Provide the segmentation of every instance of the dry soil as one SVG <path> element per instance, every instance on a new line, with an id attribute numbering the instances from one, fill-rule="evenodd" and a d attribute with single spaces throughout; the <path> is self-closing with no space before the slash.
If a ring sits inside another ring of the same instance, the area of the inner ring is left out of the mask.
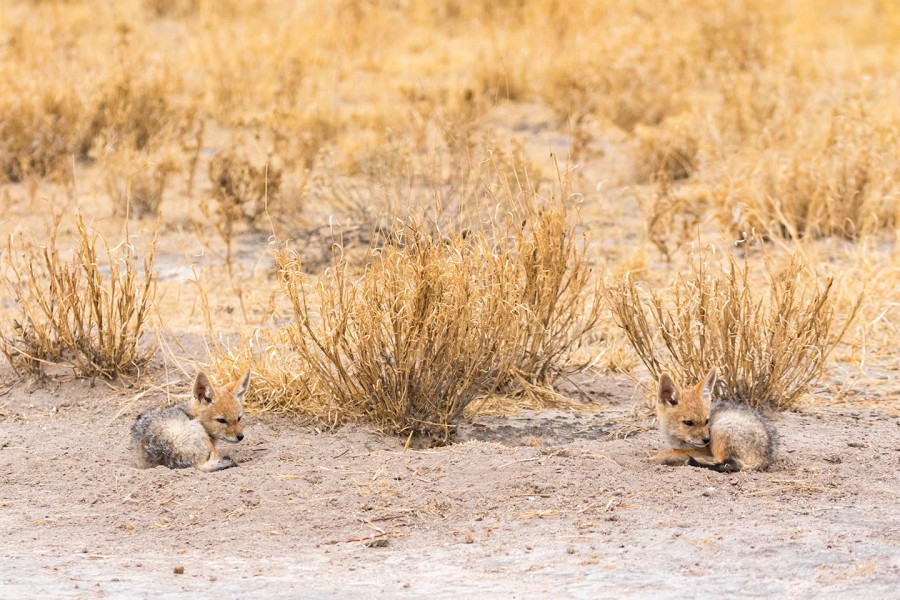
<path id="1" fill-rule="evenodd" d="M 782 414 L 774 420 L 780 435 L 779 461 L 769 472 L 726 475 L 700 469 L 651 466 L 644 459 L 661 446 L 653 424 L 630 418 L 637 394 L 629 379 L 592 375 L 580 383 L 590 401 L 609 407 L 596 411 L 543 411 L 510 417 L 481 417 L 460 429 L 457 443 L 447 447 L 404 451 L 403 441 L 356 426 L 325 433 L 280 416 L 249 417 L 245 441 L 228 449 L 240 467 L 213 474 L 162 468 L 137 470 L 128 463 L 128 430 L 137 412 L 166 400 L 160 391 L 132 400 L 139 390 L 84 382 L 53 383 L 32 389 L 19 382 L 0 400 L 0 595 L 5 598 L 202 597 L 414 598 L 501 597 L 599 598 L 732 596 L 759 597 L 900 597 L 900 476 L 900 422 L 896 401 Z"/>

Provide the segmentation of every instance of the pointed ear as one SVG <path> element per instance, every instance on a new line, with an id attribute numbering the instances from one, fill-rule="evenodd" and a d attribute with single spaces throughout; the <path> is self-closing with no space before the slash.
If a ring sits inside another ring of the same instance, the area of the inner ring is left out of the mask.
<path id="1" fill-rule="evenodd" d="M 202 404 L 208 404 L 212 402 L 214 395 L 212 385 L 207 375 L 202 371 L 197 374 L 193 387 L 193 397 Z"/>
<path id="2" fill-rule="evenodd" d="M 674 382 L 670 376 L 666 373 L 664 373 L 659 377 L 658 392 L 658 396 L 657 397 L 659 402 L 670 406 L 674 406 L 678 404 L 678 400 L 679 394 Z"/>
<path id="3" fill-rule="evenodd" d="M 243 376 L 235 385 L 233 391 L 238 400 L 242 401 L 246 393 L 249 386 L 251 371 L 248 370 Z"/>
<path id="4" fill-rule="evenodd" d="M 702 384 L 701 393 L 705 401 L 711 401 L 714 389 L 717 379 L 717 371 L 716 367 L 712 367 L 706 376 Z"/>

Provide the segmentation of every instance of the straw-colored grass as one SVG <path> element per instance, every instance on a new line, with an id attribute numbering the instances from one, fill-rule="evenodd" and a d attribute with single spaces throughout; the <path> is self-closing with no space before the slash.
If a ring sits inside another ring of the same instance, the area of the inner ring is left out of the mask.
<path id="1" fill-rule="evenodd" d="M 513 250 L 521 274 L 518 301 L 526 307 L 525 316 L 518 328 L 518 359 L 511 371 L 516 383 L 551 388 L 560 375 L 584 369 L 586 362 L 577 355 L 598 322 L 602 308 L 597 280 L 591 266 L 586 235 L 578 232 L 572 218 L 563 186 L 562 199 L 539 205 L 530 211 L 520 227 L 512 226 L 509 233 L 514 243 Z"/>
<path id="2" fill-rule="evenodd" d="M 259 374 L 251 400 L 261 406 L 303 413 L 329 425 L 363 418 L 392 433 L 449 439 L 460 416 L 475 414 L 475 403 L 498 390 L 550 391 L 557 377 L 584 367 L 586 361 L 577 359 L 579 350 L 597 324 L 601 308 L 582 236 L 577 234 L 564 201 L 557 199 L 521 212 L 512 211 L 507 221 L 495 224 L 497 230 L 470 230 L 452 236 L 440 235 L 409 220 L 395 222 L 360 273 L 353 262 L 339 257 L 318 279 L 304 272 L 298 252 L 283 246 L 276 254 L 279 279 L 292 307 L 293 320 L 282 328 L 257 333 L 254 338 L 214 347 L 212 371 L 224 377 L 249 367 Z"/>
<path id="3" fill-rule="evenodd" d="M 711 249 L 694 252 L 690 273 L 678 277 L 672 288 L 663 292 L 642 293 L 633 276 L 628 275 L 606 287 L 606 296 L 617 323 L 625 332 L 633 348 L 655 379 L 665 372 L 671 373 L 683 385 L 699 380 L 714 366 L 719 372 L 716 394 L 760 408 L 785 409 L 796 406 L 801 396 L 821 377 L 830 354 L 855 316 L 861 297 L 842 321 L 836 313 L 832 281 L 811 281 L 805 272 L 807 267 L 799 256 L 793 256 L 788 265 L 778 271 L 769 263 L 768 280 L 763 286 L 754 277 L 748 260 L 740 261 L 732 256 L 720 259 Z"/>
<path id="4" fill-rule="evenodd" d="M 47 363 L 69 366 L 78 376 L 111 378 L 137 372 L 154 354 L 156 345 L 143 339 L 156 293 L 156 279 L 153 271 L 154 245 L 150 246 L 140 269 L 132 247 L 124 243 L 112 249 L 96 232 L 89 229 L 79 216 L 76 225 L 80 243 L 70 260 L 65 259 L 58 248 L 56 227 L 51 233 L 48 244 L 44 247 L 29 239 L 10 240 L 7 248 L 4 277 L 8 293 L 15 301 L 14 317 L 3 335 L 2 351 L 17 372 L 41 373 Z"/>
<path id="5" fill-rule="evenodd" d="M 613 319 L 596 299 L 597 275 L 630 272 L 657 289 L 675 290 L 670 273 L 687 272 L 697 258 L 686 250 L 693 239 L 715 240 L 722 248 L 758 234 L 772 253 L 798 253 L 806 266 L 797 279 L 810 287 L 784 333 L 800 327 L 818 292 L 827 297 L 819 316 L 834 314 L 832 326 L 806 342 L 824 352 L 856 306 L 864 277 L 868 282 L 864 304 L 838 351 L 842 387 L 869 380 L 878 390 L 898 351 L 897 264 L 900 164 L 900 11 L 890 2 L 738 0 L 570 0 L 407 0 L 396 2 L 361 0 L 123 0 L 119 2 L 7 0 L 0 13 L 0 204 L 6 213 L 0 232 L 40 236 L 48 214 L 89 214 L 104 233 L 120 229 L 124 217 L 151 216 L 160 223 L 161 317 L 181 332 L 202 333 L 195 289 L 181 277 L 187 268 L 202 270 L 212 312 L 223 324 L 212 352 L 224 381 L 248 366 L 259 372 L 249 396 L 257 407 L 301 412 L 327 425 L 365 416 L 349 399 L 375 384 L 346 381 L 339 399 L 293 347 L 291 299 L 280 291 L 276 268 L 260 242 L 269 230 L 303 256 L 302 279 L 313 328 L 329 325 L 319 316 L 326 294 L 347 319 L 378 314 L 387 324 L 402 319 L 385 308 L 359 306 L 338 294 L 338 274 L 354 300 L 389 291 L 401 306 L 416 289 L 445 290 L 431 304 L 458 302 L 459 269 L 450 249 L 479 277 L 498 276 L 496 260 L 516 278 L 512 288 L 472 282 L 481 306 L 501 301 L 478 294 L 511 294 L 516 349 L 498 389 L 524 403 L 586 361 L 615 370 L 635 370 L 624 331 L 597 325 Z M 776 323 L 764 255 L 756 250 L 737 266 L 753 283 L 738 315 L 747 333 Z M 375 419 L 386 428 L 447 436 L 455 410 L 410 408 L 406 421 L 396 406 Z M 35 342 L 39 318 L 6 336 L 35 360 L 53 360 L 58 340 Z M 55 243 L 60 258 L 83 243 L 72 222 L 65 219 Z M 793 391 L 813 383 L 821 365 L 780 374 Z M 718 307 L 729 298 L 728 258 L 714 272 Z M 696 377 L 710 360 L 684 351 L 682 377 Z M 376 340 L 397 355 L 403 346 L 388 338 L 367 338 L 344 349 L 348 356 Z M 768 387 L 770 371 L 742 367 L 740 378 Z M 52 278 L 38 253 L 34 276 L 49 295 Z M 413 244 L 397 224 L 414 224 L 421 240 Z M 438 365 L 415 384 L 426 383 L 453 365 Z M 429 317 L 434 331 L 462 325 Z M 453 402 L 464 403 L 476 387 L 461 387 Z M 12 289 L 3 302 L 18 311 L 18 291 Z M 563 187 L 554 176 L 556 162 L 565 166 Z M 637 303 L 626 286 L 617 301 Z M 463 305 L 462 322 L 479 314 Z M 679 315 L 662 290 L 660 303 Z M 748 337 L 768 352 L 770 342 Z"/>

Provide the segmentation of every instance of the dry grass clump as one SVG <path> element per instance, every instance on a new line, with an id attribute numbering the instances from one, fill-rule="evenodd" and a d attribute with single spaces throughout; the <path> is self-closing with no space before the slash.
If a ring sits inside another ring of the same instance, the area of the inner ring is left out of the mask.
<path id="1" fill-rule="evenodd" d="M 821 375 L 829 355 L 840 340 L 858 310 L 860 296 L 841 325 L 836 313 L 832 280 L 822 283 L 805 277 L 806 266 L 799 256 L 793 256 L 784 270 L 776 271 L 768 261 L 768 284 L 762 285 L 753 279 L 749 261 L 739 262 L 731 255 L 722 261 L 712 250 L 695 252 L 689 274 L 677 278 L 673 286 L 664 295 L 654 292 L 642 294 L 631 274 L 607 286 L 606 296 L 618 326 L 623 329 L 635 351 L 655 379 L 663 372 L 671 372 L 682 385 L 697 381 L 712 367 L 718 367 L 720 376 L 717 392 L 719 396 L 746 402 L 752 406 L 773 409 L 790 409 Z"/>
<path id="2" fill-rule="evenodd" d="M 535 195 L 546 188 L 547 180 L 527 157 L 520 143 L 501 144 L 486 136 L 476 140 L 463 140 L 457 145 L 449 141 L 446 148 L 420 151 L 408 144 L 389 144 L 378 150 L 354 156 L 351 165 L 339 162 L 327 153 L 309 179 L 305 206 L 326 209 L 326 216 L 334 215 L 354 226 L 362 224 L 388 237 L 394 221 L 413 219 L 435 235 L 472 229 L 495 229 L 498 214 L 508 210 L 517 212 L 534 200 Z M 353 176 L 340 173 L 352 166 Z"/>
<path id="3" fill-rule="evenodd" d="M 576 231 L 576 225 L 571 222 L 563 185 L 562 198 L 535 208 L 525 219 L 521 227 L 511 227 L 509 232 L 520 273 L 519 301 L 525 308 L 524 317 L 518 329 L 518 358 L 511 371 L 516 382 L 528 386 L 537 385 L 549 389 L 560 375 L 579 370 L 586 365 L 577 361 L 578 351 L 599 320 L 601 305 L 599 291 L 587 251 L 586 234 Z"/>
<path id="4" fill-rule="evenodd" d="M 267 213 L 270 201 L 276 197 L 281 183 L 282 173 L 279 167 L 271 165 L 268 160 L 263 164 L 257 165 L 241 152 L 233 149 L 220 152 L 210 161 L 208 174 L 212 189 L 212 202 L 200 204 L 201 212 L 214 227 L 226 244 L 227 252 L 226 261 L 230 266 L 232 243 L 236 226 L 240 224 L 252 227 Z"/>
<path id="5" fill-rule="evenodd" d="M 276 110 L 268 120 L 273 137 L 274 153 L 284 160 L 285 166 L 300 169 L 312 169 L 323 148 L 330 142 L 335 139 L 343 125 L 335 111 L 316 107 L 300 113 L 281 109 Z"/>
<path id="6" fill-rule="evenodd" d="M 525 19 L 524 30 L 549 41 L 540 47 L 537 55 L 522 51 L 512 54 L 522 63 L 531 65 L 540 74 L 529 78 L 533 81 L 544 80 L 547 85 L 538 86 L 533 92 L 565 116 L 589 113 L 604 117 L 628 132 L 641 124 L 654 126 L 693 107 L 698 91 L 712 85 L 718 73 L 759 68 L 768 64 L 778 53 L 778 40 L 784 35 L 782 10 L 778 4 L 769 0 L 743 0 L 725 3 L 704 0 L 685 4 L 654 0 L 637 4 L 625 1 L 584 2 L 560 12 L 557 4 L 548 0 L 534 0 L 522 3 L 521 13 Z M 548 27 L 555 36 L 547 36 Z"/>
<path id="7" fill-rule="evenodd" d="M 695 238 L 707 208 L 705 195 L 689 188 L 678 188 L 663 173 L 657 180 L 655 188 L 646 197 L 640 198 L 645 217 L 647 238 L 656 248 L 668 264 L 672 261 L 677 250 L 690 242 Z"/>
<path id="8" fill-rule="evenodd" d="M 695 122 L 687 116 L 668 117 L 656 127 L 638 125 L 634 132 L 638 142 L 638 155 L 641 161 L 639 169 L 644 178 L 679 180 L 689 178 L 698 168 L 701 139 Z"/>
<path id="9" fill-rule="evenodd" d="M 129 55 L 107 78 L 92 101 L 92 112 L 80 152 L 85 157 L 92 151 L 106 151 L 126 148 L 136 150 L 158 148 L 167 142 L 176 139 L 178 132 L 192 129 L 189 124 L 193 120 L 196 109 L 180 105 L 182 91 L 181 81 L 168 68 L 143 64 L 147 57 L 139 54 L 134 56 Z"/>
<path id="10" fill-rule="evenodd" d="M 457 420 L 473 402 L 493 391 L 515 358 L 515 329 L 520 322 L 515 265 L 501 257 L 483 253 L 488 247 L 469 238 L 436 239 L 414 226 L 398 225 L 394 236 L 403 243 L 378 249 L 361 275 L 355 275 L 349 262 L 340 260 L 316 281 L 303 273 L 298 254 L 285 247 L 276 253 L 280 281 L 293 309 L 293 322 L 263 336 L 264 343 L 253 344 L 246 340 L 231 349 L 219 348 L 213 364 L 223 376 L 251 364 L 257 375 L 253 399 L 263 408 L 278 408 L 302 413 L 331 425 L 363 418 L 392 433 L 404 435 L 431 435 L 447 442 Z"/>
<path id="11" fill-rule="evenodd" d="M 143 0 L 144 7 L 152 14 L 157 17 L 182 17 L 193 14 L 197 11 L 201 3 L 201 0 Z"/>
<path id="12" fill-rule="evenodd" d="M 212 369 L 224 378 L 250 365 L 258 373 L 256 394 L 261 406 L 298 411 L 331 424 L 357 419 L 369 420 L 390 433 L 436 437 L 448 441 L 457 420 L 480 399 L 495 392 L 549 390 L 558 376 L 586 366 L 576 356 L 598 321 L 600 305 L 583 235 L 578 233 L 562 198 L 518 210 L 511 206 L 508 220 L 496 223 L 497 231 L 478 229 L 443 233 L 419 224 L 412 215 L 408 221 L 397 220 L 370 251 L 369 261 L 361 270 L 342 255 L 317 279 L 304 272 L 298 252 L 284 247 L 276 253 L 280 282 L 293 310 L 292 323 L 236 344 L 215 349 Z"/>
<path id="13" fill-rule="evenodd" d="M 738 232 L 758 231 L 790 238 L 836 235 L 855 239 L 862 233 L 896 225 L 900 202 L 900 113 L 886 105 L 897 96 L 895 92 L 883 98 L 844 97 L 803 108 L 781 134 L 764 137 L 723 164 L 715 189 L 718 203 L 724 208 L 724 215 Z"/>
<path id="14" fill-rule="evenodd" d="M 346 407 L 342 409 L 337 400 L 316 392 L 313 388 L 308 365 L 302 361 L 302 356 L 292 349 L 292 340 L 287 328 L 256 330 L 252 336 L 244 336 L 236 340 L 213 339 L 209 354 L 211 363 L 209 371 L 214 374 L 217 381 L 229 381 L 229 377 L 239 376 L 249 370 L 253 372 L 254 385 L 247 391 L 246 402 L 259 411 L 277 411 L 290 414 L 332 427 L 350 420 Z"/>
<path id="15" fill-rule="evenodd" d="M 0 35 L 10 42 L 0 53 L 0 76 L 10 83 L 0 96 L 0 111 L 4 116 L 0 123 L 0 180 L 16 182 L 28 178 L 44 178 L 71 183 L 74 167 L 106 154 L 122 151 L 157 151 L 171 143 L 178 143 L 179 136 L 190 129 L 199 108 L 184 96 L 184 84 L 175 71 L 159 65 L 159 61 L 132 39 L 134 33 L 125 22 L 96 38 L 98 49 L 80 47 L 85 40 L 95 40 L 96 29 L 110 26 L 104 17 L 91 22 L 91 11 L 80 3 L 62 7 L 49 4 L 36 9 L 15 26 L 0 30 Z M 20 4 L 10 7 L 16 11 L 28 10 Z"/>
<path id="16" fill-rule="evenodd" d="M 82 107 L 75 94 L 59 89 L 42 89 L 38 86 L 24 86 L 12 93 L 0 94 L 0 113 L 3 117 L 0 121 L 0 181 L 18 182 L 30 177 L 59 179 L 67 174 L 71 174 L 71 154 L 82 138 Z M 22 101 L 26 96 L 30 101 Z"/>
<path id="17" fill-rule="evenodd" d="M 157 217 L 161 215 L 161 204 L 172 176 L 178 172 L 179 168 L 176 156 L 158 154 L 151 156 L 128 150 L 124 150 L 102 158 L 99 162 L 104 176 L 104 182 L 106 190 L 113 202 L 114 213 L 138 218 L 149 217 Z"/>
<path id="18" fill-rule="evenodd" d="M 277 197 L 282 175 L 281 170 L 267 162 L 261 165 L 254 164 L 249 158 L 234 150 L 219 152 L 209 163 L 209 178 L 212 188 L 213 199 L 216 204 L 215 212 L 223 226 L 232 227 L 235 222 L 242 222 L 252 226 L 265 214 L 267 203 Z"/>
<path id="19" fill-rule="evenodd" d="M 295 324 L 287 330 L 293 347 L 315 378 L 318 390 L 353 412 L 358 411 L 387 431 L 399 434 L 435 435 L 449 440 L 451 425 L 473 401 L 493 391 L 515 357 L 514 329 L 519 321 L 514 267 L 500 257 L 484 254 L 485 246 L 461 239 L 436 240 L 413 226 L 396 231 L 404 246 L 387 246 L 378 252 L 358 283 L 352 285 L 346 264 L 339 264 L 316 283 L 317 308 L 312 306 L 295 254 L 280 252 L 278 260 L 282 284 L 293 305 Z"/>
<path id="20" fill-rule="evenodd" d="M 156 279 L 152 270 L 154 251 L 152 244 L 143 263 L 143 274 L 136 263 L 133 248 L 125 244 L 113 249 L 94 231 L 89 231 L 79 216 L 77 223 L 79 245 L 71 259 L 61 258 L 57 245 L 57 227 L 52 231 L 48 246 L 39 247 L 34 243 L 10 239 L 6 256 L 4 278 L 11 296 L 15 302 L 15 316 L 3 336 L 2 351 L 17 372 L 41 373 L 46 362 L 70 366 L 78 376 L 112 378 L 138 371 L 155 353 L 155 345 L 140 347 L 156 292 Z M 98 242 L 107 259 L 101 263 Z"/>

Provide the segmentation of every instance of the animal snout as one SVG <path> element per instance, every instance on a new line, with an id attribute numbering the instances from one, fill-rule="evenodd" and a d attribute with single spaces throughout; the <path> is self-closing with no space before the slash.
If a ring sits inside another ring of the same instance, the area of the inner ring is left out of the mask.
<path id="1" fill-rule="evenodd" d="M 710 442 L 711 438 L 709 437 L 704 437 L 703 439 L 703 443 L 706 444 L 707 444 Z M 238 438 L 239 440 L 244 436 L 240 435 L 239 434 Z"/>
<path id="2" fill-rule="evenodd" d="M 238 433 L 236 436 L 237 441 L 239 442 L 243 440 L 244 438 L 244 434 L 242 433 Z"/>

